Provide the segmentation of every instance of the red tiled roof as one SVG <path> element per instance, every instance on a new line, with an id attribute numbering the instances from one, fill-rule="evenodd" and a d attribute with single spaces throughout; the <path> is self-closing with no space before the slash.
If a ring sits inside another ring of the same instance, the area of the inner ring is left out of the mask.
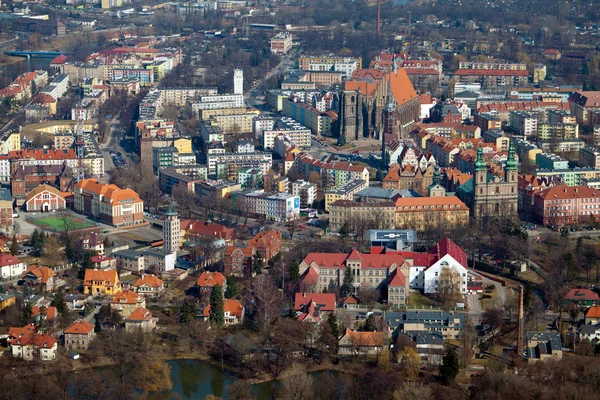
<path id="1" fill-rule="evenodd" d="M 564 300 L 575 301 L 600 301 L 598 294 L 589 289 L 571 289 L 568 293 L 564 298 Z"/>
<path id="2" fill-rule="evenodd" d="M 113 300 L 112 298 L 111 303 L 116 304 L 137 304 L 140 300 L 141 296 L 134 292 L 130 290 L 125 290 L 114 295 Z"/>
<path id="3" fill-rule="evenodd" d="M 9 253 L 1 253 L 0 256 L 0 267 L 19 264 L 23 262 L 22 261 L 13 256 Z"/>
<path id="4" fill-rule="evenodd" d="M 545 200 L 566 199 L 570 199 L 575 198 L 579 199 L 584 198 L 600 198 L 600 190 L 598 190 L 588 186 L 573 186 L 559 185 L 546 189 L 542 190 L 534 195 Z"/>
<path id="5" fill-rule="evenodd" d="M 148 321 L 152 319 L 152 314 L 150 311 L 143 307 L 137 307 L 126 319 L 126 321 Z"/>
<path id="6" fill-rule="evenodd" d="M 237 300 L 231 299 L 226 299 L 223 304 L 223 312 L 229 312 L 230 316 L 234 316 L 238 318 L 238 319 L 243 317 L 244 308 L 241 303 Z M 204 308 L 203 313 L 204 317 L 210 317 L 210 311 L 211 307 L 209 305 Z"/>
<path id="7" fill-rule="evenodd" d="M 136 287 L 140 287 L 144 285 L 146 285 L 150 287 L 158 288 L 163 286 L 163 281 L 157 277 L 153 275 L 144 275 L 144 276 L 140 278 L 135 282 L 133 286 Z"/>
<path id="8" fill-rule="evenodd" d="M 300 281 L 301 285 L 308 286 L 313 286 L 318 284 L 319 275 L 318 274 L 316 270 L 311 266 L 308 267 L 306 271 L 301 275 Z"/>
<path id="9" fill-rule="evenodd" d="M 50 63 L 51 65 L 54 64 L 63 64 L 67 61 L 68 57 L 66 55 L 62 54 L 53 59 Z"/>
<path id="10" fill-rule="evenodd" d="M 204 271 L 198 279 L 196 284 L 201 287 L 213 287 L 218 284 L 223 288 L 224 284 L 225 284 L 226 280 L 225 276 L 219 272 L 212 272 Z"/>
<path id="11" fill-rule="evenodd" d="M 86 334 L 86 335 L 93 331 L 94 327 L 94 325 L 88 322 L 84 321 L 79 321 L 74 323 L 68 328 L 63 332 L 66 334 Z"/>
<path id="12" fill-rule="evenodd" d="M 573 102 L 581 106 L 586 107 L 600 107 L 600 91 L 579 91 L 572 94 L 569 98 L 569 102 Z"/>
<path id="13" fill-rule="evenodd" d="M 447 237 L 445 237 L 434 247 L 428 252 L 432 254 L 437 254 L 438 258 L 441 258 L 447 254 L 453 257 L 460 264 L 465 267 L 467 266 L 467 260 L 466 253 L 463 249 L 450 239 Z"/>
<path id="14" fill-rule="evenodd" d="M 309 303 L 312 302 L 316 304 L 321 306 L 320 311 L 334 311 L 335 309 L 336 301 L 335 294 L 331 293 L 296 293 L 295 296 L 294 310 L 300 310 Z"/>
<path id="15" fill-rule="evenodd" d="M 390 281 L 388 285 L 388 286 L 392 287 L 405 287 L 405 277 L 403 273 L 398 269 L 400 268 L 396 268 L 392 273 L 390 277 Z"/>
<path id="16" fill-rule="evenodd" d="M 588 310 L 585 315 L 585 318 L 600 318 L 600 306 L 591 306 Z"/>

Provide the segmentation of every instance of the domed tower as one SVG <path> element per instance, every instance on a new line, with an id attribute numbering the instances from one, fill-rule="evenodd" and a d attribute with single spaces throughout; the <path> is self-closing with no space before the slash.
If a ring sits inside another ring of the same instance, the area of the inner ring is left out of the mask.
<path id="1" fill-rule="evenodd" d="M 181 237 L 180 236 L 180 224 L 179 215 L 176 210 L 172 203 L 170 203 L 165 213 L 165 218 L 163 222 L 163 249 L 168 253 L 175 253 L 179 249 Z"/>
<path id="2" fill-rule="evenodd" d="M 505 167 L 505 178 L 506 182 L 517 183 L 518 179 L 518 162 L 515 156 L 515 149 L 512 141 L 509 148 L 508 156 Z"/>

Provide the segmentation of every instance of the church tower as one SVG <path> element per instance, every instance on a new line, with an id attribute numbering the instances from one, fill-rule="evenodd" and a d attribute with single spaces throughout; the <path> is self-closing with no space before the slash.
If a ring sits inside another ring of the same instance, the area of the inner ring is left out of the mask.
<path id="1" fill-rule="evenodd" d="M 165 218 L 163 222 L 163 249 L 168 253 L 175 253 L 179 249 L 181 237 L 180 234 L 180 224 L 179 215 L 175 209 L 172 203 L 170 203 L 165 213 Z"/>
<path id="2" fill-rule="evenodd" d="M 383 110 L 382 120 L 383 124 L 383 144 L 384 148 L 388 146 L 393 140 L 398 139 L 397 126 L 396 109 L 395 105 L 392 100 L 391 89 L 388 89 L 388 94 L 386 104 Z"/>
<path id="3" fill-rule="evenodd" d="M 446 196 L 446 189 L 441 184 L 441 175 L 439 166 L 436 164 L 434 168 L 433 178 L 432 179 L 432 184 L 428 188 L 428 193 L 429 197 L 442 197 Z"/>
<path id="4" fill-rule="evenodd" d="M 513 143 L 511 142 L 509 149 L 507 161 L 505 167 L 505 178 L 506 182 L 516 184 L 518 180 L 518 162 L 515 156 L 515 149 Z"/>
<path id="5" fill-rule="evenodd" d="M 243 70 L 241 69 L 235 69 L 234 72 L 234 95 L 243 95 Z"/>

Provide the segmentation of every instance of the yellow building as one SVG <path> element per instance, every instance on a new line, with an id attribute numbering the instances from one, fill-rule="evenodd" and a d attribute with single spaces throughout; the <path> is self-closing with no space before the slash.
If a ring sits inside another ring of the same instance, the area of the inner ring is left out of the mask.
<path id="1" fill-rule="evenodd" d="M 247 109 L 244 107 L 238 107 L 234 108 L 214 109 L 205 110 L 201 110 L 200 119 L 204 121 L 209 120 L 214 116 L 228 115 L 243 114 Z"/>
<path id="2" fill-rule="evenodd" d="M 154 76 L 154 82 L 157 82 L 163 79 L 166 74 L 170 71 L 169 64 L 170 63 L 166 60 L 162 60 L 164 61 L 157 61 L 151 64 L 146 66 L 146 69 L 150 69 L 153 70 Z"/>
<path id="3" fill-rule="evenodd" d="M 396 208 L 395 225 L 397 229 L 413 229 L 419 231 L 444 227 L 449 226 L 466 226 L 469 222 L 469 209 L 457 196 L 446 196 L 442 197 L 398 198 L 395 203 Z"/>
<path id="4" fill-rule="evenodd" d="M 122 290 L 118 275 L 117 270 L 106 270 L 86 269 L 84 280 L 84 293 L 94 295 L 92 296 L 110 295 L 114 295 Z"/>
<path id="5" fill-rule="evenodd" d="M 183 154 L 188 154 L 193 153 L 192 144 L 192 143 L 191 139 L 185 138 L 180 138 L 173 141 L 173 147 L 177 148 L 178 153 Z"/>
<path id="6" fill-rule="evenodd" d="M 13 294 L 1 294 L 0 297 L 0 311 L 12 305 L 16 304 L 16 296 Z"/>
<path id="7" fill-rule="evenodd" d="M 125 318 L 129 317 L 133 311 L 139 307 L 145 307 L 145 297 L 130 290 L 126 290 L 116 294 L 110 303 L 110 309 L 114 311 L 119 311 L 124 319 Z"/>
<path id="8" fill-rule="evenodd" d="M 19 132 L 11 132 L 13 133 L 8 133 L 4 135 L 4 136 L 0 138 L 0 154 L 6 154 L 11 151 L 17 151 L 21 150 L 20 144 L 21 142 L 21 136 Z"/>

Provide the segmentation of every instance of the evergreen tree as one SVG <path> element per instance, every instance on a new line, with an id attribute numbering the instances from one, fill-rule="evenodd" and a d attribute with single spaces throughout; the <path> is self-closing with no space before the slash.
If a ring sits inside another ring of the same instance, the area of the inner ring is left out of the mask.
<path id="1" fill-rule="evenodd" d="M 228 300 L 229 299 L 233 298 L 239 294 L 240 288 L 240 287 L 235 277 L 231 276 L 230 276 L 228 277 L 227 278 L 227 288 L 225 292 L 225 296 Z"/>
<path id="2" fill-rule="evenodd" d="M 254 257 L 252 263 L 252 271 L 257 275 L 261 274 L 263 269 L 264 265 L 262 257 L 258 252 Z"/>
<path id="3" fill-rule="evenodd" d="M 210 320 L 211 324 L 218 326 L 223 326 L 224 322 L 224 307 L 223 294 L 222 287 L 217 283 L 213 288 L 211 292 L 210 299 Z"/>
<path id="4" fill-rule="evenodd" d="M 454 381 L 459 372 L 460 367 L 458 355 L 453 347 L 448 347 L 447 351 L 443 357 L 443 362 L 440 368 L 440 376 L 442 380 L 446 385 Z"/>
<path id="5" fill-rule="evenodd" d="M 343 283 L 341 289 L 341 293 L 342 297 L 346 297 L 350 295 L 352 292 L 352 283 L 353 279 L 352 275 L 352 271 L 350 267 L 346 267 L 345 273 L 344 274 Z"/>
<path id="6" fill-rule="evenodd" d="M 328 323 L 331 329 L 331 333 L 337 340 L 340 336 L 340 331 L 339 324 L 337 319 L 337 315 L 333 312 L 331 312 L 328 316 Z"/>
<path id="7" fill-rule="evenodd" d="M 23 309 L 22 317 L 23 321 L 23 325 L 28 324 L 32 321 L 33 314 L 32 307 L 31 303 L 27 303 Z"/>
<path id="8" fill-rule="evenodd" d="M 46 237 L 45 236 L 42 232 L 37 229 L 36 228 L 32 234 L 31 241 L 31 246 L 33 247 L 34 253 L 34 254 L 38 256 L 42 255 Z"/>
<path id="9" fill-rule="evenodd" d="M 290 281 L 294 283 L 298 282 L 300 278 L 299 269 L 299 265 L 296 259 L 293 259 L 288 268 L 288 272 Z"/>
<path id="10" fill-rule="evenodd" d="M 100 322 L 98 318 L 95 318 L 94 332 L 97 333 L 101 332 L 101 327 Z"/>
<path id="11" fill-rule="evenodd" d="M 340 229 L 339 233 L 342 238 L 345 239 L 348 237 L 350 232 L 348 226 L 347 222 L 344 222 L 344 223 Z"/>
<path id="12" fill-rule="evenodd" d="M 575 250 L 575 252 L 576 256 L 580 258 L 582 256 L 583 250 L 583 239 L 581 236 L 577 238 L 577 240 Z"/>
<path id="13" fill-rule="evenodd" d="M 71 237 L 67 234 L 65 236 L 65 245 L 64 254 L 67 260 L 72 261 L 73 261 L 75 257 L 75 253 L 72 245 L 72 241 Z"/>
<path id="14" fill-rule="evenodd" d="M 57 312 L 62 316 L 67 310 L 67 308 L 64 297 L 64 293 L 60 290 L 56 292 L 53 298 L 52 303 L 53 306 L 56 307 Z"/>
<path id="15" fill-rule="evenodd" d="M 111 243 L 109 239 L 107 238 L 109 237 L 105 237 L 103 242 L 104 248 L 108 248 L 111 247 Z"/>
<path id="16" fill-rule="evenodd" d="M 19 246 L 17 240 L 16 235 L 13 235 L 10 249 L 11 255 L 16 256 L 18 255 L 19 250 Z"/>
<path id="17" fill-rule="evenodd" d="M 196 319 L 196 308 L 195 304 L 191 303 L 185 300 L 180 307 L 179 314 L 179 324 L 188 324 Z"/>

